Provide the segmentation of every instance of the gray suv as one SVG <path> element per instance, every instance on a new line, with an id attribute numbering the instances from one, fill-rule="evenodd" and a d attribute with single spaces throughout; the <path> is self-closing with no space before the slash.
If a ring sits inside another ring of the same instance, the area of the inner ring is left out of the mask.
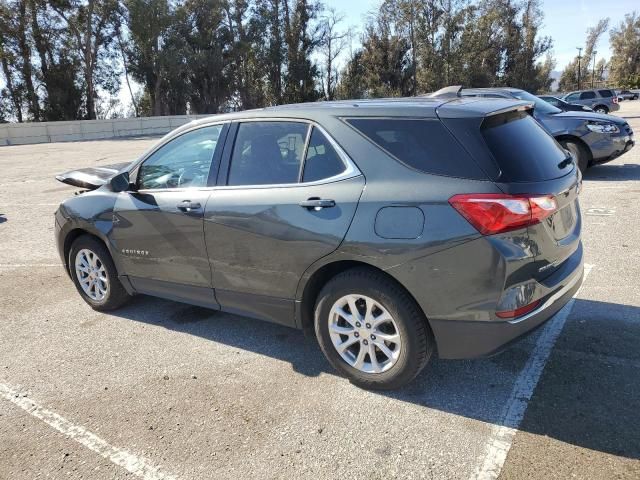
<path id="1" fill-rule="evenodd" d="M 593 112 L 563 111 L 541 99 L 524 90 L 510 87 L 480 88 L 463 88 L 459 86 L 449 86 L 427 96 L 431 98 L 453 98 L 460 97 L 497 98 L 530 101 L 533 105 L 532 114 L 562 146 L 571 152 L 583 174 L 591 166 L 608 162 L 629 151 L 635 145 L 634 133 L 625 119 L 616 116 L 600 114 Z"/>
<path id="2" fill-rule="evenodd" d="M 580 207 L 581 175 L 572 158 L 530 115 L 531 103 L 525 101 L 470 99 L 411 99 L 332 102 L 286 106 L 215 116 L 180 127 L 124 169 L 87 169 L 59 175 L 59 180 L 91 190 L 65 200 L 54 215 L 58 251 L 81 297 L 95 310 L 112 310 L 123 306 L 134 294 L 146 294 L 279 323 L 314 333 L 330 364 L 356 384 L 367 388 L 390 389 L 405 385 L 421 371 L 435 351 L 442 358 L 469 358 L 491 355 L 548 320 L 565 305 L 579 287 L 583 273 Z"/>
<path id="3" fill-rule="evenodd" d="M 562 98 L 565 102 L 589 106 L 595 113 L 605 114 L 617 111 L 621 108 L 618 103 L 618 97 L 612 89 L 596 89 L 594 90 L 586 90 L 576 91 L 569 93 Z"/>

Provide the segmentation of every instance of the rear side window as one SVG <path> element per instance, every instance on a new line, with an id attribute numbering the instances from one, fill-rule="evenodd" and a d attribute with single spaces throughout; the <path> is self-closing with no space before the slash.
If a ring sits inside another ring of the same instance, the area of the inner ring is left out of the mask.
<path id="1" fill-rule="evenodd" d="M 350 118 L 345 121 L 363 134 L 367 138 L 407 166 L 426 173 L 463 178 L 475 178 L 486 179 L 486 177 L 464 149 L 439 120 L 392 118 Z"/>
<path id="2" fill-rule="evenodd" d="M 228 180 L 228 185 L 240 186 L 247 185 L 284 184 L 297 183 L 301 165 L 308 128 L 308 124 L 292 122 L 258 122 L 240 123 L 234 146 Z"/>
<path id="3" fill-rule="evenodd" d="M 591 99 L 596 98 L 596 96 L 595 92 L 590 91 L 588 92 L 584 92 L 580 95 L 580 99 Z"/>
<path id="4" fill-rule="evenodd" d="M 302 182 L 312 182 L 332 177 L 341 174 L 346 168 L 340 157 L 329 141 L 318 129 L 314 127 L 309 142 L 304 168 Z"/>
<path id="5" fill-rule="evenodd" d="M 602 97 L 607 98 L 613 97 L 613 95 L 614 95 L 612 91 L 608 89 L 603 89 L 605 90 L 598 90 L 599 93 Z"/>
<path id="6" fill-rule="evenodd" d="M 573 163 L 567 160 L 566 153 L 555 140 L 526 112 L 511 112 L 489 117 L 484 120 L 481 129 L 485 141 L 502 172 L 500 180 L 504 182 L 538 182 L 561 177 L 572 171 Z"/>

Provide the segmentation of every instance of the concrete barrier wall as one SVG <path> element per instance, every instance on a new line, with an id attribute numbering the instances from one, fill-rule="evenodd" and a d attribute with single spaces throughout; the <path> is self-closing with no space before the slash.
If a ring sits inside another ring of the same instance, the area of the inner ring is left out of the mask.
<path id="1" fill-rule="evenodd" d="M 179 115 L 177 116 L 149 117 L 121 119 L 99 120 L 83 120 L 71 121 L 0 124 L 0 146 L 73 141 L 80 141 L 126 137 L 146 135 L 163 135 L 176 128 L 197 118 L 203 118 L 210 115 Z"/>

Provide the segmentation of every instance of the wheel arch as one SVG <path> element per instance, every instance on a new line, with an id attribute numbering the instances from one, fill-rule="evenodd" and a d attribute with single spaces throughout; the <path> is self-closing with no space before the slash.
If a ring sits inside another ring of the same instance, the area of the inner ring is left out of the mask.
<path id="1" fill-rule="evenodd" d="M 426 314 L 412 293 L 393 276 L 379 267 L 360 260 L 348 259 L 339 259 L 324 264 L 308 275 L 308 279 L 304 283 L 299 289 L 300 295 L 296 303 L 296 321 L 307 335 L 314 336 L 314 310 L 317 298 L 324 285 L 337 275 L 347 270 L 360 267 L 369 269 L 388 278 L 399 286 L 409 295 L 425 318 L 426 326 L 431 330 L 430 324 Z"/>
<path id="2" fill-rule="evenodd" d="M 88 229 L 81 226 L 75 226 L 68 231 L 65 235 L 63 243 L 63 250 L 66 270 L 69 275 L 71 275 L 71 266 L 69 260 L 69 256 L 71 247 L 76 239 L 84 235 L 92 237 L 104 244 L 111 255 L 111 250 L 108 243 L 101 236 L 96 233 L 91 231 Z"/>
<path id="3" fill-rule="evenodd" d="M 583 150 L 587 154 L 589 163 L 593 160 L 593 153 L 589 147 L 581 138 L 574 135 L 567 134 L 563 134 L 555 137 L 555 138 L 559 143 L 563 141 L 570 141 L 575 143 L 579 145 Z"/>

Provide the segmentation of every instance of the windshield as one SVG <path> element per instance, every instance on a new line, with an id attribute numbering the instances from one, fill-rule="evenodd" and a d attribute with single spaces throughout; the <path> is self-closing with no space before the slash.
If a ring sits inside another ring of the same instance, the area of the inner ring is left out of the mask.
<path id="1" fill-rule="evenodd" d="M 529 101 L 534 102 L 535 106 L 534 109 L 540 113 L 549 114 L 555 114 L 560 113 L 563 111 L 552 105 L 530 93 L 522 90 L 518 90 L 510 92 L 516 97 L 521 100 Z"/>

